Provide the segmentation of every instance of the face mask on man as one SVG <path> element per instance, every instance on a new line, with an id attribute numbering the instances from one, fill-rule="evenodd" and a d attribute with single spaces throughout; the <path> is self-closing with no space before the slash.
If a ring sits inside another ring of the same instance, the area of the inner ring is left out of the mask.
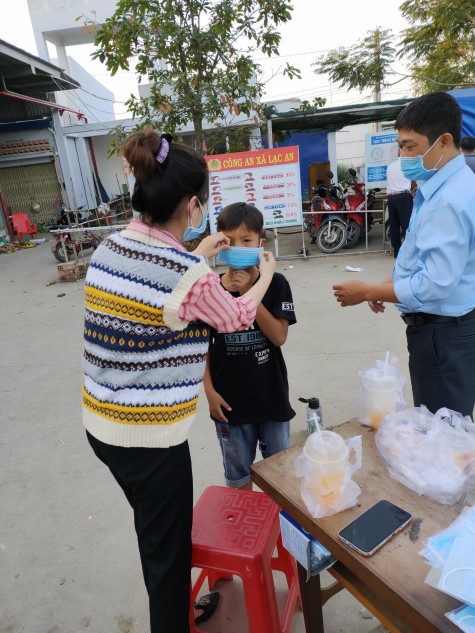
<path id="1" fill-rule="evenodd" d="M 440 139 L 442 135 L 441 134 L 423 155 L 407 157 L 399 157 L 401 169 L 405 177 L 410 180 L 421 181 L 426 181 L 438 170 L 437 168 L 443 157 L 443 154 L 432 169 L 427 169 L 424 167 L 423 160 L 424 156 L 429 152 Z"/>
<path id="2" fill-rule="evenodd" d="M 198 227 L 194 227 L 192 223 L 191 216 L 189 216 L 189 226 L 186 228 L 181 237 L 181 241 L 185 242 L 193 240 L 199 237 L 205 230 L 207 225 L 208 215 L 208 210 L 205 211 L 199 200 L 198 201 L 199 206 L 202 214 L 202 219 L 200 224 Z"/>
<path id="3" fill-rule="evenodd" d="M 259 264 L 259 253 L 264 251 L 263 247 L 254 248 L 248 247 L 231 247 L 228 249 L 220 251 L 218 258 L 221 262 L 228 264 L 233 270 L 242 270 Z"/>

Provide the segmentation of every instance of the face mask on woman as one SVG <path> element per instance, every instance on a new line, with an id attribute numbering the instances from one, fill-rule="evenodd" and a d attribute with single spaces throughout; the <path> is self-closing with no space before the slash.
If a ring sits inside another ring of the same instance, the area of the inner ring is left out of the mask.
<path id="1" fill-rule="evenodd" d="M 205 211 L 200 201 L 198 200 L 199 207 L 202 214 L 202 219 L 200 224 L 198 227 L 194 227 L 191 218 L 191 214 L 189 217 L 189 224 L 183 233 L 181 237 L 181 241 L 185 242 L 193 240 L 199 237 L 205 230 L 207 225 L 208 215 L 208 210 Z"/>
<path id="2" fill-rule="evenodd" d="M 401 169 L 405 177 L 410 180 L 423 181 L 427 180 L 438 170 L 437 167 L 443 158 L 443 154 L 432 169 L 427 169 L 424 167 L 423 160 L 424 156 L 431 150 L 441 137 L 440 135 L 436 140 L 423 155 L 407 157 L 399 157 Z"/>

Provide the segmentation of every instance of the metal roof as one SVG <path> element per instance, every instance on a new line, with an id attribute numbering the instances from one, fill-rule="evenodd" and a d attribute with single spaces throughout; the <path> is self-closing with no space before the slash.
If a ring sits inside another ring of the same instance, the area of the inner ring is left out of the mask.
<path id="1" fill-rule="evenodd" d="M 349 125 L 382 121 L 393 121 L 404 107 L 414 99 L 404 98 L 402 99 L 379 102 L 315 109 L 304 111 L 294 111 L 271 114 L 272 129 L 292 132 L 335 131 Z"/>
<path id="2" fill-rule="evenodd" d="M 64 73 L 62 69 L 44 60 L 10 44 L 0 38 L 0 91 L 4 89 L 23 94 L 38 96 L 39 92 L 43 96 L 48 92 L 71 89 L 81 87 L 78 82 Z"/>

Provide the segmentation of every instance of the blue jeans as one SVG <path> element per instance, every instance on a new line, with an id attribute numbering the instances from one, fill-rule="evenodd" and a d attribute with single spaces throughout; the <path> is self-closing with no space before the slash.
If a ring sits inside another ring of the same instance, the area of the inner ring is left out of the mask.
<path id="1" fill-rule="evenodd" d="M 440 408 L 445 407 L 472 417 L 475 400 L 475 318 L 459 322 L 427 324 L 419 327 L 407 327 L 406 331 L 409 355 L 409 364 L 414 402 L 415 406 L 425 405 L 433 414 Z"/>
<path id="2" fill-rule="evenodd" d="M 232 488 L 239 488 L 250 482 L 250 467 L 255 460 L 257 444 L 264 459 L 290 447 L 290 422 L 266 422 L 258 424 L 233 425 L 216 422 L 216 430 L 222 453 L 226 485 Z"/>

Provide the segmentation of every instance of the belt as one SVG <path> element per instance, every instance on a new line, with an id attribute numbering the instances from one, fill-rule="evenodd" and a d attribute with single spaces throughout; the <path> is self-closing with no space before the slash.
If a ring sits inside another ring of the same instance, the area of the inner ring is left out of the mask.
<path id="1" fill-rule="evenodd" d="M 454 317 L 429 314 L 420 312 L 418 313 L 408 313 L 400 315 L 405 324 L 412 327 L 416 326 L 418 327 L 427 324 L 455 322 L 459 322 L 474 318 L 475 318 L 475 308 L 469 312 L 459 317 Z"/>
<path id="2" fill-rule="evenodd" d="M 405 191 L 400 191 L 396 192 L 388 193 L 388 197 L 404 194 L 410 194 L 411 196 L 411 192 L 408 190 L 403 190 Z"/>

